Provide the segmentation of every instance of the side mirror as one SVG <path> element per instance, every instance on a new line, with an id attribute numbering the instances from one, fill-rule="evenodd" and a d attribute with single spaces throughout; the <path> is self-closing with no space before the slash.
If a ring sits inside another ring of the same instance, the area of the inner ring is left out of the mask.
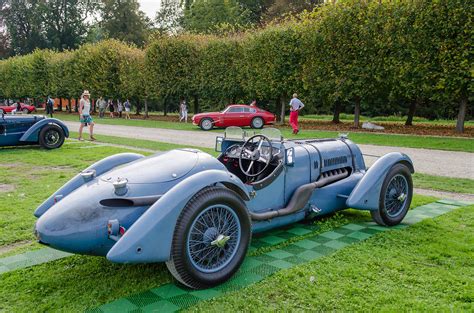
<path id="1" fill-rule="evenodd" d="M 222 152 L 222 149 L 223 137 L 217 136 L 219 137 L 216 137 L 215 147 L 215 151 L 218 152 Z"/>
<path id="2" fill-rule="evenodd" d="M 294 148 L 290 148 L 286 150 L 286 158 L 285 162 L 287 166 L 293 166 L 295 161 L 295 152 Z"/>

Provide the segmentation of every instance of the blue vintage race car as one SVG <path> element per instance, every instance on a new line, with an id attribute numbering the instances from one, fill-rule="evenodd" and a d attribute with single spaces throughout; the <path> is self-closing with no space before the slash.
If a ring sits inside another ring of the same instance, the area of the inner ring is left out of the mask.
<path id="1" fill-rule="evenodd" d="M 0 114 L 0 146 L 8 146 L 27 145 L 38 144 L 47 149 L 52 149 L 61 147 L 64 142 L 65 138 L 69 136 L 69 131 L 65 124 L 56 119 L 39 116 L 10 115 Z"/>
<path id="2" fill-rule="evenodd" d="M 216 158 L 206 153 L 192 149 L 179 149 L 146 157 L 131 153 L 113 155 L 90 166 L 68 182 L 36 209 L 35 214 L 38 219 L 34 230 L 39 242 L 54 248 L 75 253 L 106 256 L 111 262 L 126 263 L 165 262 L 172 275 L 181 283 L 192 288 L 206 288 L 224 282 L 236 272 L 244 259 L 252 234 L 319 215 L 323 215 L 350 207 L 370 211 L 374 220 L 380 225 L 391 226 L 399 224 L 405 216 L 410 205 L 413 193 L 412 179 L 413 165 L 409 157 L 401 153 L 390 153 L 380 158 L 370 169 L 366 169 L 361 151 L 356 144 L 346 138 L 301 140 L 283 140 L 277 129 L 263 129 L 261 134 L 254 135 L 247 139 L 240 128 L 226 129 L 226 135 L 216 139 L 216 149 L 222 153 Z"/>

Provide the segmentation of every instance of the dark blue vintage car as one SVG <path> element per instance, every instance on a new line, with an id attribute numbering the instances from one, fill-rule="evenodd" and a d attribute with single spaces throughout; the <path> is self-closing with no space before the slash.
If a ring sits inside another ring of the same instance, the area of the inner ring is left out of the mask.
<path id="1" fill-rule="evenodd" d="M 38 144 L 47 149 L 53 149 L 61 147 L 64 142 L 65 138 L 69 136 L 69 131 L 65 124 L 59 120 L 42 116 L 6 115 L 1 113 L 0 118 L 0 146 L 8 146 L 27 145 Z"/>

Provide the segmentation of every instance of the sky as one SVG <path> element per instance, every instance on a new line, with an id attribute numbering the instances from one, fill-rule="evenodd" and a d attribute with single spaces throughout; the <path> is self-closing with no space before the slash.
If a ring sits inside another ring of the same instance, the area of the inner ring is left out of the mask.
<path id="1" fill-rule="evenodd" d="M 147 14 L 147 16 L 151 18 L 152 19 L 154 19 L 155 15 L 159 8 L 160 4 L 160 0 L 138 0 L 138 1 L 140 4 L 140 9 Z"/>

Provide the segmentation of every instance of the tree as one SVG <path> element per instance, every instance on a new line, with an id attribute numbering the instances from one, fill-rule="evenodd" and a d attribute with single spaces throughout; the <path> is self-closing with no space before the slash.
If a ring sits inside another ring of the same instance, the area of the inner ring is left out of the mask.
<path id="1" fill-rule="evenodd" d="M 184 28 L 189 31 L 199 33 L 213 33 L 218 32 L 220 27 L 247 27 L 250 23 L 250 12 L 247 10 L 242 8 L 236 0 L 195 0 L 189 9 L 185 9 L 183 21 Z"/>
<path id="2" fill-rule="evenodd" d="M 96 6 L 94 1 L 86 0 L 50 0 L 45 2 L 44 17 L 43 16 L 44 26 L 48 41 L 48 47 L 61 51 L 64 50 L 77 48 L 83 41 L 87 31 L 88 26 L 86 21 L 94 11 Z"/>
<path id="3" fill-rule="evenodd" d="M 240 65 L 239 60 L 242 54 L 242 48 L 239 40 L 232 38 L 224 38 L 208 37 L 205 44 L 200 51 L 201 60 L 198 72 L 199 74 L 199 86 L 200 96 L 212 100 L 215 106 L 224 102 L 229 103 L 235 103 L 237 99 L 243 95 L 242 87 L 238 74 Z"/>
<path id="4" fill-rule="evenodd" d="M 132 43 L 138 46 L 143 46 L 147 39 L 150 22 L 145 13 L 139 10 L 139 4 L 137 0 L 103 0 L 101 9 L 102 21 L 101 23 L 103 28 L 107 33 L 109 38 L 117 39 L 125 42 Z"/>
<path id="5" fill-rule="evenodd" d="M 37 0 L 6 0 L 1 14 L 9 34 L 12 53 L 15 54 L 26 54 L 33 51 L 38 48 L 43 48 L 47 47 L 46 35 L 42 27 L 43 19 L 43 13 L 45 9 L 43 1 Z"/>
<path id="6" fill-rule="evenodd" d="M 183 17 L 183 11 L 180 0 L 162 0 L 160 8 L 156 15 L 155 21 L 157 28 L 160 33 L 169 33 L 171 34 L 179 32 L 182 27 Z"/>
<path id="7" fill-rule="evenodd" d="M 161 98 L 166 105 L 166 99 L 170 97 L 189 97 L 194 99 L 194 113 L 198 113 L 199 109 L 199 80 L 197 79 L 200 65 L 200 49 L 202 45 L 201 37 L 197 36 L 187 36 L 172 37 L 164 36 L 156 40 L 150 44 L 146 52 L 146 66 L 149 72 L 150 96 L 156 99 Z M 166 106 L 164 111 L 166 112 Z"/>
<path id="8" fill-rule="evenodd" d="M 300 32 L 295 29 L 292 24 L 291 25 L 279 26 L 269 27 L 262 31 L 254 33 L 245 40 L 242 45 L 243 47 L 241 70 L 242 80 L 246 93 L 252 95 L 265 99 L 275 99 L 280 109 L 280 122 L 284 122 L 286 108 L 291 94 L 297 92 L 302 94 L 303 88 L 301 81 L 302 51 L 300 45 L 296 44 L 300 39 Z"/>

